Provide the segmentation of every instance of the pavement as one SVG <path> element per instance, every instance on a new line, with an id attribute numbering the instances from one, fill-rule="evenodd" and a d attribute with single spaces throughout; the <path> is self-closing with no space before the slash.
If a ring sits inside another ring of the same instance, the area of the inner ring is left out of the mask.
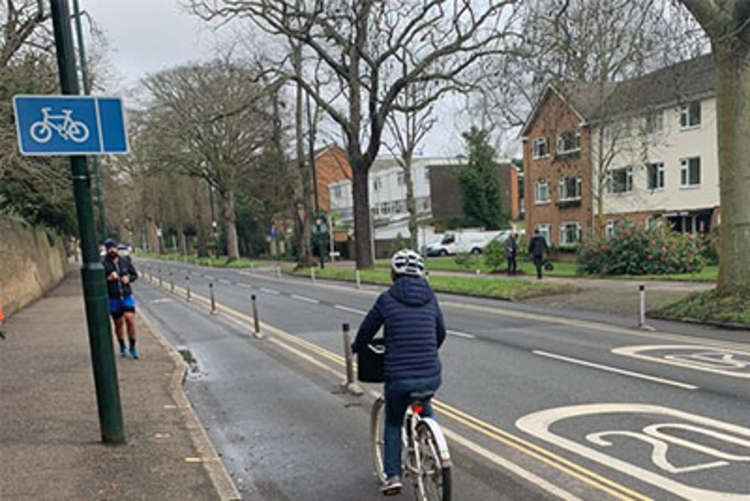
<path id="1" fill-rule="evenodd" d="M 557 498 L 575 500 L 750 499 L 750 420 L 748 416 L 750 365 L 750 332 L 654 321 L 655 332 L 632 329 L 634 317 L 586 310 L 552 310 L 548 307 L 438 294 L 450 334 L 441 352 L 444 380 L 435 403 L 441 425 L 448 434 L 458 487 L 455 499 L 512 499 Z M 206 374 L 187 384 L 188 393 L 237 484 L 249 485 L 247 492 L 261 492 L 262 485 L 271 485 L 280 499 L 325 499 L 323 492 L 334 492 L 328 499 L 369 499 L 374 480 L 367 461 L 367 399 L 358 404 L 336 390 L 341 377 L 341 323 L 350 323 L 354 331 L 382 287 L 364 286 L 360 291 L 349 284 L 276 276 L 271 272 L 204 268 L 181 264 L 137 260 L 146 274 L 178 277 L 175 292 L 144 279 L 137 292 L 144 306 L 174 343 L 188 345 Z M 250 294 L 256 294 L 266 339 L 254 341 L 249 334 Z M 213 283 L 219 314 L 210 316 L 199 296 L 208 297 L 209 283 Z M 188 274 L 194 301 L 185 301 L 183 288 Z M 276 415 L 278 423 L 263 424 L 262 416 Z M 270 438 L 281 441 L 279 454 Z"/>
<path id="2" fill-rule="evenodd" d="M 144 500 L 167 499 L 195 500 L 234 499 L 233 486 L 207 439 L 181 389 L 184 366 L 169 346 L 157 337 L 141 320 L 138 324 L 138 345 L 142 360 L 116 358 L 127 443 L 123 445 L 102 445 L 100 439 L 90 354 L 83 307 L 81 281 L 78 273 L 73 273 L 59 286 L 41 299 L 7 319 L 3 326 L 5 337 L 0 343 L 0 458 L 3 473 L 0 477 L 0 500 Z"/>

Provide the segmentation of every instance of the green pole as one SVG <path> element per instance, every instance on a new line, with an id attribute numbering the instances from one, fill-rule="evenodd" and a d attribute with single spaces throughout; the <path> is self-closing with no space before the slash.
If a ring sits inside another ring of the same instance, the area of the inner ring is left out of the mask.
<path id="1" fill-rule="evenodd" d="M 73 16 L 75 18 L 81 76 L 85 95 L 90 95 L 91 91 L 89 82 L 87 64 L 83 34 L 81 15 L 78 0 L 73 0 L 73 7 L 74 11 Z M 103 201 L 103 195 L 99 160 L 98 156 L 93 156 L 92 161 L 92 169 L 96 183 L 95 187 L 94 198 L 99 210 L 99 242 L 103 242 L 108 236 L 106 213 Z"/>
<path id="2" fill-rule="evenodd" d="M 85 156 L 71 156 L 70 160 L 83 259 L 82 275 L 87 323 L 92 360 L 102 441 L 106 443 L 125 443 L 123 423 L 113 345 L 108 314 L 108 303 L 104 268 L 99 258 L 94 221 L 89 174 Z M 75 68 L 75 62 L 68 4 L 67 0 L 50 0 L 61 88 L 63 94 L 79 94 Z"/>

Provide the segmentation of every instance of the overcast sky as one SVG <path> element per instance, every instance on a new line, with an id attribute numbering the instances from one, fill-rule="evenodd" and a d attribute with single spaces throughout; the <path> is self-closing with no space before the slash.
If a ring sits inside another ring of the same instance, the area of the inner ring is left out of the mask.
<path id="1" fill-rule="evenodd" d="M 115 77 L 108 92 L 118 92 L 135 87 L 139 79 L 151 73 L 191 61 L 209 58 L 216 46 L 219 37 L 207 27 L 204 22 L 188 13 L 181 5 L 180 0 L 79 0 L 81 9 L 90 13 L 99 27 L 103 31 L 109 46 L 104 58 L 113 66 L 112 73 Z M 422 154 L 432 156 L 454 156 L 464 150 L 459 131 L 468 129 L 469 124 L 464 120 L 456 124 L 455 112 L 463 106 L 462 102 L 447 103 L 437 111 L 439 119 L 430 136 L 425 140 Z M 383 146 L 380 154 L 387 154 L 388 150 Z"/>

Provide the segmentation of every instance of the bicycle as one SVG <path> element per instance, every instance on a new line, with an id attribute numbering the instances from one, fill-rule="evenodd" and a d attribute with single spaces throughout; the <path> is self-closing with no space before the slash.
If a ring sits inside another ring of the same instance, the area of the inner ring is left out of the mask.
<path id="1" fill-rule="evenodd" d="M 447 442 L 438 424 L 434 419 L 422 415 L 425 406 L 435 393 L 431 391 L 410 393 L 410 403 L 407 409 L 402 430 L 402 477 L 404 481 L 410 480 L 413 484 L 417 501 L 450 501 L 452 492 L 451 468 L 452 464 Z M 371 412 L 371 435 L 372 457 L 376 473 L 381 483 L 387 481 L 384 469 L 384 440 L 383 436 L 385 400 L 381 394 L 374 402 Z"/>
<path id="2" fill-rule="evenodd" d="M 72 120 L 72 110 L 63 109 L 62 114 L 56 115 L 50 114 L 52 107 L 45 107 L 41 109 L 43 119 L 33 123 L 30 128 L 30 136 L 38 143 L 43 144 L 48 142 L 52 139 L 53 131 L 57 131 L 60 136 L 65 140 L 69 139 L 76 143 L 84 143 L 88 138 L 90 133 L 86 124 L 81 121 Z M 62 121 L 62 123 L 56 123 L 53 121 Z"/>

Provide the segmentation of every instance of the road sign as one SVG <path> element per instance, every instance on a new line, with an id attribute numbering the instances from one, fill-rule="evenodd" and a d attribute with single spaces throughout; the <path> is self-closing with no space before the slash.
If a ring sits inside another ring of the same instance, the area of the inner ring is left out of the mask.
<path id="1" fill-rule="evenodd" d="M 78 155 L 127 154 L 129 151 L 124 116 L 121 99 L 112 97 L 29 95 L 14 96 L 14 107 L 20 152 L 24 155 Z"/>

